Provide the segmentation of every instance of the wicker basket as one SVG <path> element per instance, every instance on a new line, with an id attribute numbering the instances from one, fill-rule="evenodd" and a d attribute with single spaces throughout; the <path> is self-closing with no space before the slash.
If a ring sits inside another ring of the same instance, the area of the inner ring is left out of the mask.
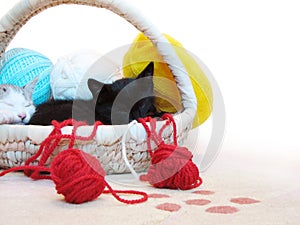
<path id="1" fill-rule="evenodd" d="M 196 98 L 191 84 L 185 69 L 172 47 L 161 33 L 134 8 L 123 0 L 23 0 L 10 10 L 0 21 L 0 56 L 2 56 L 6 48 L 10 42 L 23 25 L 31 18 L 40 12 L 51 7 L 63 4 L 74 4 L 94 6 L 107 9 L 124 18 L 147 36 L 154 44 L 174 75 L 179 90 L 181 95 L 183 110 L 174 116 L 177 127 L 179 144 L 183 143 L 191 127 L 195 114 L 197 106 Z M 133 126 L 125 125 L 120 125 L 102 126 L 98 127 L 96 135 L 92 141 L 86 142 L 76 142 L 76 147 L 97 157 L 108 174 L 115 173 L 125 173 L 129 171 L 123 159 L 122 152 L 122 140 L 125 144 L 126 148 L 126 157 L 135 171 L 145 171 L 151 162 L 147 152 L 146 135 L 145 129 L 139 122 Z M 42 141 L 49 135 L 53 128 L 52 126 L 12 125 L 0 125 L 0 168 L 7 168 L 21 165 L 37 151 Z M 163 134 L 163 138 L 168 143 L 172 143 L 172 128 L 170 125 Z M 92 130 L 93 126 L 83 126 L 78 131 L 78 135 L 88 135 Z M 60 151 L 66 148 L 69 143 L 62 141 L 49 162 Z M 70 133 L 73 127 L 64 127 L 63 133 Z M 159 121 L 156 129 L 160 129 L 165 121 Z"/>

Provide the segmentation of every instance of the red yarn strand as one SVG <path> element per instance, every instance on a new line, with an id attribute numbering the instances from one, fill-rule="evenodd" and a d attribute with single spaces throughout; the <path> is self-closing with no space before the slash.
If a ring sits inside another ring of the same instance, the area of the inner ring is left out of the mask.
<path id="1" fill-rule="evenodd" d="M 25 170 L 32 170 L 42 172 L 50 172 L 50 169 L 46 167 L 38 166 L 16 166 L 18 167 L 14 167 L 1 172 L 0 173 L 0 177 L 12 172 L 15 172 Z M 51 179 L 48 175 L 45 179 Z"/>
<path id="2" fill-rule="evenodd" d="M 165 128 L 165 127 L 168 126 L 171 122 L 173 126 L 173 130 L 174 134 L 173 133 L 174 144 L 176 145 L 178 144 L 177 139 L 177 132 L 176 123 L 172 115 L 171 114 L 167 114 L 167 113 L 163 115 L 162 118 L 163 119 L 168 119 L 168 122 L 164 125 L 167 125 L 164 127 L 159 131 L 159 135 L 162 136 L 162 133 Z"/>
<path id="3" fill-rule="evenodd" d="M 83 141 L 88 141 L 95 137 L 96 135 L 97 129 L 100 125 L 104 125 L 99 121 L 96 121 L 94 125 L 93 129 L 90 135 L 86 137 L 82 136 L 79 136 L 75 135 L 75 139 L 77 139 Z M 72 145 L 71 149 L 73 147 Z"/>
<path id="4" fill-rule="evenodd" d="M 107 182 L 106 184 L 106 188 L 107 186 L 108 190 L 106 190 L 102 193 L 110 193 L 119 201 L 128 204 L 135 204 L 144 202 L 148 200 L 148 195 L 144 192 L 137 191 L 133 190 L 113 190 L 109 184 Z M 138 195 L 142 196 L 141 198 L 137 199 L 130 200 L 121 198 L 118 194 L 127 194 Z"/>
<path id="5" fill-rule="evenodd" d="M 138 120 L 144 127 L 146 131 L 147 137 L 147 150 L 151 158 L 153 155 L 151 144 L 151 131 L 147 124 L 146 125 L 146 120 L 148 119 L 139 118 Z"/>

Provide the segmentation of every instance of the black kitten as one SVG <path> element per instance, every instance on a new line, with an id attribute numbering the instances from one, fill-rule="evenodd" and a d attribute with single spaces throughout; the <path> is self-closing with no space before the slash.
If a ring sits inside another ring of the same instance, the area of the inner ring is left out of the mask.
<path id="1" fill-rule="evenodd" d="M 153 104 L 154 96 L 153 74 L 154 66 L 152 61 L 137 78 L 125 78 L 118 80 L 111 84 L 104 84 L 93 79 L 88 79 L 88 86 L 93 96 L 93 100 L 51 100 L 36 107 L 36 112 L 32 117 L 28 124 L 39 125 L 51 125 L 51 120 L 56 120 L 60 122 L 72 118 L 78 121 L 84 121 L 90 124 L 94 124 L 95 121 L 100 121 L 104 124 L 126 124 L 131 121 L 151 115 L 152 116 L 156 116 L 160 115 L 157 113 Z"/>

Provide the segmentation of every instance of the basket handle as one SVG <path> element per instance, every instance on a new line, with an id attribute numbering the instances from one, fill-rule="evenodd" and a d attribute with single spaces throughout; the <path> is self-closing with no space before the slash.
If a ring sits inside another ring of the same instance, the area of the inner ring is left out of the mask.
<path id="1" fill-rule="evenodd" d="M 0 21 L 0 58 L 8 45 L 23 25 L 25 25 L 28 20 L 39 13 L 48 8 L 64 4 L 73 4 L 94 6 L 101 8 L 105 8 L 124 18 L 133 25 L 140 31 L 144 33 L 154 45 L 162 56 L 164 60 L 168 65 L 174 76 L 181 95 L 182 105 L 185 112 L 192 121 L 194 117 L 197 107 L 197 103 L 193 88 L 185 68 L 173 48 L 166 39 L 161 32 L 160 32 L 136 9 L 123 0 L 23 0 L 14 6 Z"/>

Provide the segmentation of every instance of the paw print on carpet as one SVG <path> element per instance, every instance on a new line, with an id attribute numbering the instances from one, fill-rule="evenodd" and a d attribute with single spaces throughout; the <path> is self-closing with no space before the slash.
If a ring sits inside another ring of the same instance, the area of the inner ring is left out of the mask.
<path id="1" fill-rule="evenodd" d="M 162 210 L 166 211 L 173 212 L 177 211 L 181 209 L 181 206 L 177 204 L 171 203 L 162 203 L 164 204 L 160 204 L 156 206 L 156 208 Z"/>
<path id="2" fill-rule="evenodd" d="M 226 205 L 221 205 L 217 206 L 212 206 L 205 209 L 204 212 L 210 213 L 223 214 L 231 214 L 235 213 L 239 211 L 239 208 L 237 207 Z M 185 206 L 177 203 L 166 202 L 161 204 L 160 204 L 155 207 L 157 209 L 171 212 L 175 212 L 179 210 Z M 192 199 L 182 200 L 187 205 L 202 206 L 200 207 L 207 206 L 214 203 L 211 200 L 202 198 L 196 198 Z M 260 201 L 252 198 L 246 197 L 237 197 L 235 198 L 231 198 L 229 202 L 232 203 L 240 205 L 248 205 L 253 204 L 260 203 Z M 208 190 L 198 190 L 193 192 L 190 194 L 198 195 L 202 195 L 207 196 L 216 194 L 215 193 L 215 192 Z M 149 194 L 149 198 L 171 198 L 171 196 L 166 194 L 156 193 L 151 193 L 153 194 Z"/>

